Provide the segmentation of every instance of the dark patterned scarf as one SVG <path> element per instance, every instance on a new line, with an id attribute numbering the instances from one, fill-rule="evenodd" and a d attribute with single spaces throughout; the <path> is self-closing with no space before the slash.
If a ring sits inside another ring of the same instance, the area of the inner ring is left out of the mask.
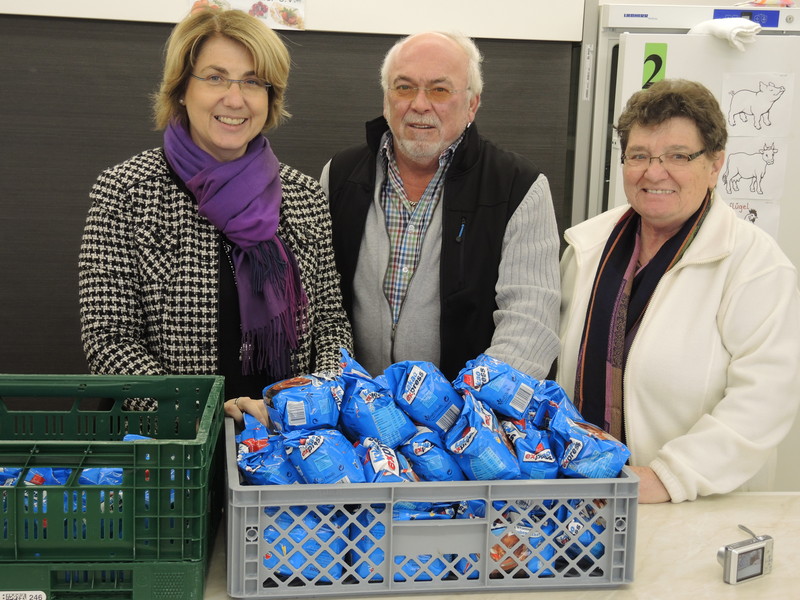
<path id="1" fill-rule="evenodd" d="M 599 263 L 589 302 L 578 356 L 574 402 L 586 420 L 601 426 L 618 439 L 624 440 L 622 408 L 623 404 L 622 383 L 627 352 L 655 289 L 662 276 L 676 264 L 693 240 L 709 209 L 711 200 L 709 192 L 702 204 L 675 235 L 662 245 L 658 252 L 646 266 L 638 271 L 640 216 L 632 209 L 628 210 L 616 224 L 608 239 Z"/>
<path id="2" fill-rule="evenodd" d="M 164 150 L 170 164 L 196 198 L 200 215 L 206 218 L 234 244 L 232 252 L 240 308 L 242 331 L 241 359 L 244 374 L 266 370 L 269 374 L 281 377 L 290 371 L 290 351 L 297 348 L 299 338 L 305 327 L 307 302 L 295 256 L 277 234 L 282 195 L 279 163 L 264 136 L 259 135 L 250 142 L 244 155 L 232 161 L 220 162 L 198 147 L 183 126 L 173 121 L 164 132 Z"/>

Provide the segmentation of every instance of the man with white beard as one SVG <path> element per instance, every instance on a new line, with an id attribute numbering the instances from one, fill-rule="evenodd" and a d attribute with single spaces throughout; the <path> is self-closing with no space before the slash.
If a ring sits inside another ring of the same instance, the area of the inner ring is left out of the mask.
<path id="1" fill-rule="evenodd" d="M 375 377 L 392 363 L 409 360 L 433 362 L 452 381 L 468 361 L 485 352 L 540 380 L 548 375 L 559 350 L 558 329 L 560 290 L 558 258 L 559 238 L 548 181 L 529 160 L 501 149 L 479 135 L 473 121 L 479 107 L 483 84 L 480 53 L 472 40 L 457 34 L 426 32 L 402 38 L 388 51 L 382 66 L 383 116 L 366 124 L 367 143 L 340 152 L 324 167 L 320 181 L 330 200 L 336 261 L 342 280 L 343 301 L 354 331 L 354 358 Z"/>

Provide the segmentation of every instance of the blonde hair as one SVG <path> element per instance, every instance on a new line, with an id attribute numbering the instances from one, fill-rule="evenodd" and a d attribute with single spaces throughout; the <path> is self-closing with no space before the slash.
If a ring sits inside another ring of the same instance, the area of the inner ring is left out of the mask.
<path id="1" fill-rule="evenodd" d="M 288 50 L 278 35 L 257 18 L 239 10 L 218 10 L 208 8 L 194 11 L 174 28 L 166 44 L 164 67 L 159 91 L 154 95 L 153 104 L 154 121 L 157 129 L 164 130 L 173 118 L 188 126 L 187 111 L 180 101 L 184 96 L 188 81 L 204 43 L 219 34 L 240 43 L 250 52 L 254 62 L 255 74 L 270 83 L 268 115 L 262 132 L 266 133 L 291 116 L 285 107 L 284 95 L 288 84 L 290 61 Z"/>

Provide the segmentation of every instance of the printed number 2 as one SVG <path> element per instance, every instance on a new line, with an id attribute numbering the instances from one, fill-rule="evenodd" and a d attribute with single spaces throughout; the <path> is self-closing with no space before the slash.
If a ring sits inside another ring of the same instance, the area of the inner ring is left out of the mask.
<path id="1" fill-rule="evenodd" d="M 643 70 L 642 89 L 646 89 L 656 82 L 664 79 L 666 73 L 667 43 L 645 43 Z"/>

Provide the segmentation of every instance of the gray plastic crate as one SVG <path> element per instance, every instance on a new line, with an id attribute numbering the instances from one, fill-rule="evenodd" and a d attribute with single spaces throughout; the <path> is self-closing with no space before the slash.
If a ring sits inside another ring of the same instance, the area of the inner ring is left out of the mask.
<path id="1" fill-rule="evenodd" d="M 233 598 L 346 597 L 382 594 L 436 593 L 613 587 L 632 582 L 639 478 L 626 467 L 618 478 L 387 484 L 243 486 L 237 470 L 234 422 L 227 418 L 225 425 L 228 492 L 227 535 L 227 591 Z M 436 520 L 395 520 L 392 515 L 408 503 L 448 502 L 455 504 L 462 500 L 481 501 L 486 508 L 484 518 Z"/>

